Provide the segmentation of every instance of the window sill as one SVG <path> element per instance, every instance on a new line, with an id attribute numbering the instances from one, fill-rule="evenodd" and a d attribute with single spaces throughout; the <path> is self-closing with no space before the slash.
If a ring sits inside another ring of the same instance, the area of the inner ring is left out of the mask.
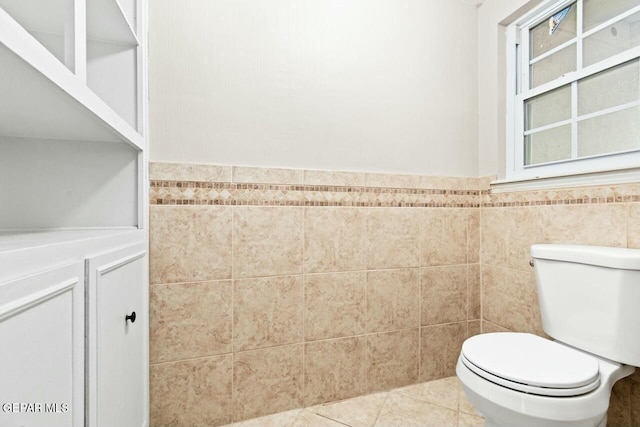
<path id="1" fill-rule="evenodd" d="M 490 184 L 492 192 L 497 193 L 551 189 L 592 186 L 607 185 L 614 185 L 632 183 L 640 183 L 640 168 L 626 168 L 628 169 L 611 170 L 567 175 L 553 176 L 545 176 L 530 178 L 494 180 Z"/>

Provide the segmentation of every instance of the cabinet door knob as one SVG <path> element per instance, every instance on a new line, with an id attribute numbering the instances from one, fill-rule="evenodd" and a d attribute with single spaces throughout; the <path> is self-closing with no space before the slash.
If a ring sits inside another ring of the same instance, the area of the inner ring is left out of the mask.
<path id="1" fill-rule="evenodd" d="M 132 315 L 126 315 L 125 318 L 125 322 L 130 320 L 132 324 L 133 323 L 134 323 L 136 319 L 136 314 L 134 310 L 131 314 Z"/>

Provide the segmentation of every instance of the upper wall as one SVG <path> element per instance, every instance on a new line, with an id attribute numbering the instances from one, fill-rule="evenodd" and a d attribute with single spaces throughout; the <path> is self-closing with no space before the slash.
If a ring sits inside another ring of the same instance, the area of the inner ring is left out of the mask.
<path id="1" fill-rule="evenodd" d="M 539 4 L 543 0 L 485 0 L 478 10 L 478 97 L 479 124 L 478 129 L 478 160 L 479 176 L 496 175 L 500 178 L 504 178 L 506 166 L 505 150 L 506 132 L 506 60 L 505 56 L 506 48 L 506 26 L 517 19 L 521 14 Z"/>
<path id="2" fill-rule="evenodd" d="M 150 80 L 151 160 L 218 164 L 462 176 L 478 176 L 477 9 L 469 0 L 287 0 L 257 1 L 191 0 L 183 2 L 172 0 L 153 0 L 150 5 Z"/>

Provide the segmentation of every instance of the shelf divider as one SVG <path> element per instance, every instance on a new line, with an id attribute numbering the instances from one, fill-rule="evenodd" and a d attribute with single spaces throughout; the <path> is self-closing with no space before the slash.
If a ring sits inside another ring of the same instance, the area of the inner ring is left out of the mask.
<path id="1" fill-rule="evenodd" d="M 0 77 L 0 93 L 13 95 L 13 99 L 6 95 L 0 108 L 0 134 L 7 136 L 30 137 L 41 137 L 44 133 L 59 139 L 84 139 L 98 141 L 124 141 L 141 152 L 144 148 L 144 138 L 92 91 L 87 87 L 85 82 L 68 69 L 4 10 L 0 8 Z M 28 79 L 30 84 L 22 84 L 18 88 L 16 83 Z"/>

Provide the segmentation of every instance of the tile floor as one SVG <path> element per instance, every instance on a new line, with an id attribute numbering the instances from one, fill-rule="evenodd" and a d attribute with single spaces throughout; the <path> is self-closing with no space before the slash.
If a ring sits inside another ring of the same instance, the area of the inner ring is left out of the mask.
<path id="1" fill-rule="evenodd" d="M 484 425 L 484 420 L 474 410 L 467 400 L 456 376 L 433 381 L 331 403 L 293 410 L 233 424 L 227 427 L 344 427 L 342 426 L 361 427 L 480 427 Z"/>

